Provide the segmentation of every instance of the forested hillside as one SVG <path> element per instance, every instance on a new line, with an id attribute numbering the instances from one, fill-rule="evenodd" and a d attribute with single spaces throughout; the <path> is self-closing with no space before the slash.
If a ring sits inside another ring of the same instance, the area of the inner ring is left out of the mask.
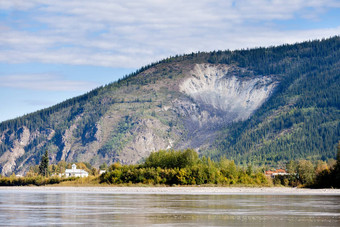
<path id="1" fill-rule="evenodd" d="M 297 45 L 288 45 L 266 49 L 264 48 L 247 51 L 240 51 L 238 56 L 233 58 L 242 66 L 250 68 L 259 73 L 281 75 L 281 82 L 276 93 L 247 121 L 239 122 L 225 128 L 219 139 L 215 143 L 216 151 L 207 153 L 213 156 L 218 157 L 226 155 L 239 161 L 273 164 L 278 162 L 304 158 L 312 159 L 320 159 L 335 158 L 335 148 L 340 137 L 340 46 L 339 37 L 326 40 L 302 43 Z M 215 62 L 234 62 L 220 54 L 215 54 L 211 59 Z"/>
<path id="2" fill-rule="evenodd" d="M 340 102 L 339 98 L 340 78 L 340 37 L 275 47 L 233 51 L 216 51 L 208 53 L 196 53 L 180 56 L 171 57 L 144 67 L 118 81 L 98 88 L 83 95 L 43 110 L 1 123 L 0 128 L 0 173 L 5 174 L 27 171 L 28 166 L 37 164 L 46 149 L 51 154 L 50 161 L 56 163 L 61 160 L 68 161 L 88 162 L 97 167 L 104 162 L 108 164 L 118 161 L 124 164 L 139 162 L 153 151 L 163 149 L 177 149 L 194 148 L 201 154 L 217 159 L 224 157 L 234 160 L 238 163 L 267 164 L 272 165 L 294 159 L 322 159 L 335 158 L 335 147 L 340 138 Z"/>

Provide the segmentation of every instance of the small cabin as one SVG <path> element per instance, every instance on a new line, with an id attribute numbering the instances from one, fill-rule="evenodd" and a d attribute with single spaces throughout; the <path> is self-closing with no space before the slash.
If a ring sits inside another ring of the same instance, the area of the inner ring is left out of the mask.
<path id="1" fill-rule="evenodd" d="M 106 170 L 100 170 L 99 173 L 100 174 L 106 173 Z"/>
<path id="2" fill-rule="evenodd" d="M 88 172 L 85 172 L 87 171 L 81 169 L 77 169 L 76 164 L 73 164 L 72 167 L 72 169 L 66 169 L 64 175 L 64 176 L 69 177 L 88 177 Z"/>
<path id="3" fill-rule="evenodd" d="M 283 169 L 277 169 L 273 171 L 268 170 L 270 171 L 265 171 L 265 175 L 268 176 L 269 176 L 273 178 L 276 176 L 281 175 L 279 176 L 291 175 L 288 173 Z"/>

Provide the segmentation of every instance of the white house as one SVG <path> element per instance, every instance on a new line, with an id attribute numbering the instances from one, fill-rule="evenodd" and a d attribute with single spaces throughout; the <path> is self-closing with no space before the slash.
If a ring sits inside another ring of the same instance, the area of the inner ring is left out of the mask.
<path id="1" fill-rule="evenodd" d="M 99 174 L 102 174 L 106 172 L 106 170 L 100 170 Z"/>
<path id="2" fill-rule="evenodd" d="M 65 171 L 64 176 L 69 177 L 88 177 L 88 172 L 84 171 L 86 170 L 78 169 L 76 168 L 76 164 L 73 164 L 72 167 L 72 169 L 66 169 Z"/>

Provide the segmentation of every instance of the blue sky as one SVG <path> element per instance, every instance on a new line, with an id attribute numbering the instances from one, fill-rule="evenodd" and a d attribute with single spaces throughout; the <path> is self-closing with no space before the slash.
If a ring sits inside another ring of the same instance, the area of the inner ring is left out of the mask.
<path id="1" fill-rule="evenodd" d="M 126 1 L 102 0 L 0 0 L 0 102 L 2 106 L 0 110 L 0 122 L 50 106 L 72 97 L 82 94 L 98 86 L 112 82 L 144 65 L 172 55 L 202 51 L 248 48 L 262 46 L 269 46 L 315 39 L 326 38 L 340 34 L 340 0 L 240 0 L 236 1 L 222 0 L 133 0 Z"/>

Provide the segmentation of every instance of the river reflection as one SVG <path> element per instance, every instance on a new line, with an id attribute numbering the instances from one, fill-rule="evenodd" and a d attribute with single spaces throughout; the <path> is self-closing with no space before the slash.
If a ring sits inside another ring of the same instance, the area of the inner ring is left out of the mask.
<path id="1" fill-rule="evenodd" d="M 340 196 L 328 195 L 311 195 L 307 196 L 297 195 L 251 195 L 247 194 L 229 195 L 151 194 L 119 194 L 79 192 L 22 191 L 18 190 L 10 191 L 1 190 L 0 195 L 0 226 L 40 226 L 53 225 L 126 226 L 300 226 L 340 226 Z"/>

